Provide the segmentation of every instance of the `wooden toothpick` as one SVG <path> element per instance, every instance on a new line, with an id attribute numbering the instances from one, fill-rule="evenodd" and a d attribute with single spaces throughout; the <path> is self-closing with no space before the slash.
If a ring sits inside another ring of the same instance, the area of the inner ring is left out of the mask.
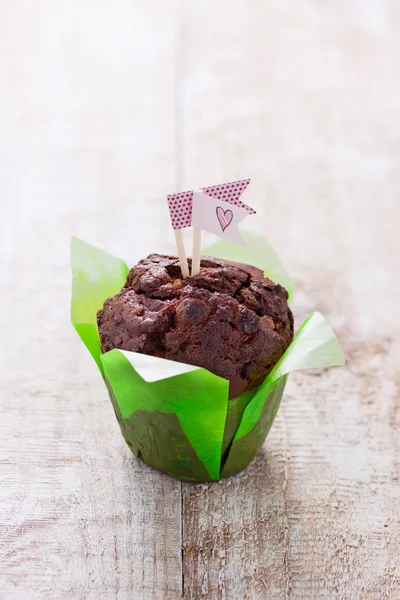
<path id="1" fill-rule="evenodd" d="M 189 269 L 185 250 L 182 233 L 181 229 L 174 229 L 176 243 L 178 256 L 182 273 L 183 280 L 189 276 Z"/>
<path id="2" fill-rule="evenodd" d="M 197 275 L 200 271 L 200 257 L 201 235 L 201 229 L 193 227 L 193 239 L 192 262 L 192 270 L 191 275 Z"/>

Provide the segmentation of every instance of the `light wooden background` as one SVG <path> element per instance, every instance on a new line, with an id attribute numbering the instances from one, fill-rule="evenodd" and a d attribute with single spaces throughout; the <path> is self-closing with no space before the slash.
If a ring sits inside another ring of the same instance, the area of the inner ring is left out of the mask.
<path id="1" fill-rule="evenodd" d="M 400 147 L 400 6 L 398 0 L 169 0 L 57 0 L 0 0 L 0 243 L 1 247 L 0 590 L 0 599 L 168 599 L 189 598 L 226 599 L 400 599 L 399 277 Z M 291 377 L 278 418 L 260 456 L 245 473 L 231 480 L 205 485 L 182 484 L 138 464 L 125 445 L 96 367 L 69 324 L 69 238 L 73 233 L 132 262 L 152 251 L 174 251 L 164 193 L 248 176 L 253 179 L 246 200 L 258 210 L 257 222 L 282 257 L 297 286 L 294 308 L 297 324 L 312 310 L 320 310 L 335 328 L 348 358 L 346 368 L 300 373 Z"/>

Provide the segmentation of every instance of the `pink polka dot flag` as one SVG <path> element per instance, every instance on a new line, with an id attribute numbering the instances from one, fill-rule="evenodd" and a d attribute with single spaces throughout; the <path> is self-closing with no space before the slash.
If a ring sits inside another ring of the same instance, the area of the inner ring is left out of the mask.
<path id="1" fill-rule="evenodd" d="M 216 199 L 224 201 L 235 206 L 238 206 L 246 210 L 251 214 L 255 214 L 256 211 L 239 200 L 241 195 L 250 183 L 250 179 L 246 179 L 203 188 L 199 191 Z M 167 195 L 169 209 L 172 225 L 174 229 L 179 229 L 191 226 L 192 220 L 192 210 L 193 190 L 189 191 Z"/>

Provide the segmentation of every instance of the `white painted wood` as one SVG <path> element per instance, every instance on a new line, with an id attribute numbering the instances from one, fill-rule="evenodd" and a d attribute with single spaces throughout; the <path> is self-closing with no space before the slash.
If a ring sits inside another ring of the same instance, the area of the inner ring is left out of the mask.
<path id="1" fill-rule="evenodd" d="M 320 310 L 336 329 L 347 356 L 346 368 L 295 374 L 290 379 L 280 413 L 261 455 L 245 474 L 216 484 L 183 487 L 184 582 L 187 598 L 226 598 L 367 599 L 400 598 L 400 525 L 399 316 L 400 280 L 398 276 L 400 211 L 399 128 L 400 88 L 397 75 L 400 56 L 400 14 L 395 1 L 283 2 L 216 2 L 186 3 L 185 24 L 186 35 L 183 98 L 184 160 L 181 189 L 191 189 L 214 182 L 252 177 L 246 201 L 258 211 L 257 219 L 296 280 L 294 309 L 298 326 L 309 311 Z"/>
<path id="2" fill-rule="evenodd" d="M 335 2 L 253 0 L 116 2 L 3 0 L 0 4 L 0 206 L 0 288 L 2 292 L 0 363 L 0 597 L 8 599 L 121 598 L 179 598 L 183 583 L 186 598 L 400 599 L 399 368 L 398 278 L 400 87 L 398 79 L 400 14 L 396 0 L 339 0 Z M 295 313 L 298 325 L 311 310 L 321 310 L 337 331 L 349 361 L 344 369 L 296 374 L 290 378 L 282 408 L 261 455 L 245 473 L 222 483 L 191 486 L 181 484 L 147 469 L 131 457 L 123 441 L 97 370 L 69 324 L 69 236 L 75 234 L 132 262 L 158 249 L 173 253 L 175 244 L 164 194 L 251 176 L 248 201 L 258 212 L 258 221 L 296 279 Z"/>
<path id="3" fill-rule="evenodd" d="M 160 475 L 137 462 L 122 439 L 112 407 L 96 367 L 69 323 L 70 270 L 69 263 L 69 237 L 73 234 L 133 261 L 156 249 L 167 228 L 166 191 L 175 189 L 175 120 L 174 97 L 177 2 L 169 3 L 168 11 L 158 2 L 134 3 L 118 0 L 112 4 L 88 1 L 53 2 L 42 0 L 32 4 L 15 0 L 0 3 L 0 114 L 1 282 L 0 471 L 0 599 L 86 599 L 177 598 L 181 590 L 180 483 Z"/>

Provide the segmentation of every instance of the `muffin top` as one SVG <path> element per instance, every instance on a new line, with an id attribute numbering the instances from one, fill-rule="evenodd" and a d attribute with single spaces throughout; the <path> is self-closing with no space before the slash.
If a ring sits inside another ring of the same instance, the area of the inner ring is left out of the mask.
<path id="1" fill-rule="evenodd" d="M 234 398 L 246 391 L 260 385 L 282 355 L 293 339 L 293 315 L 287 303 L 288 295 L 285 289 L 264 276 L 261 270 L 251 266 L 203 256 L 199 274 L 183 280 L 178 258 L 171 256 L 152 254 L 138 263 L 129 273 L 124 287 L 119 293 L 105 301 L 103 309 L 98 311 L 97 318 L 102 351 L 106 352 L 115 348 L 142 353 L 202 367 L 230 381 L 229 399 Z"/>

